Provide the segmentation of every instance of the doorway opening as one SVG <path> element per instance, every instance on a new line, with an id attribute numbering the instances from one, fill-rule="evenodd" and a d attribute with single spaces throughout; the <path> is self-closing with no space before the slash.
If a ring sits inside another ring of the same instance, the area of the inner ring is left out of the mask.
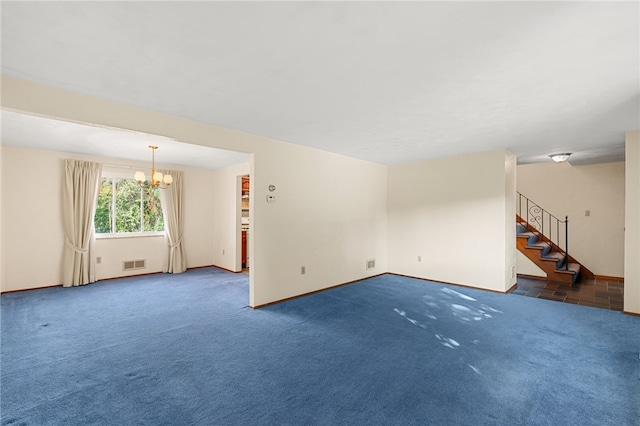
<path id="1" fill-rule="evenodd" d="M 241 177 L 241 225 L 240 223 L 241 231 L 241 262 L 242 272 L 249 275 L 250 267 L 249 245 L 250 233 L 250 175 L 246 175 Z"/>

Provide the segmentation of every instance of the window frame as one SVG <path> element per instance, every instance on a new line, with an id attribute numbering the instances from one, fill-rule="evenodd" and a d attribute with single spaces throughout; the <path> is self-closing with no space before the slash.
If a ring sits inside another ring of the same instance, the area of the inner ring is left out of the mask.
<path id="1" fill-rule="evenodd" d="M 166 228 L 161 231 L 147 231 L 125 232 L 113 232 L 113 229 L 116 223 L 114 219 L 112 226 L 112 232 L 106 233 L 99 233 L 95 231 L 95 224 L 94 227 L 94 233 L 95 239 L 110 239 L 129 238 L 152 237 L 165 236 L 166 232 Z M 101 186 L 103 179 L 112 179 L 112 194 L 114 195 L 111 200 L 112 206 L 112 210 L 115 216 L 116 190 L 117 180 L 130 180 L 135 182 L 132 172 L 105 170 L 103 165 L 103 171 L 100 179 L 99 188 Z M 144 208 L 143 189 L 140 187 L 140 223 L 141 229 L 144 229 Z M 95 223 L 95 211 L 94 213 L 94 225 Z M 163 219 L 163 227 L 164 225 L 164 217 Z"/>

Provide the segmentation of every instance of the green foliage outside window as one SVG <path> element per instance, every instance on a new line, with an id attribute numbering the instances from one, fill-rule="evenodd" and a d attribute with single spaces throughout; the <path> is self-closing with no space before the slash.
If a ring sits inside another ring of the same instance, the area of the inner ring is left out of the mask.
<path id="1" fill-rule="evenodd" d="M 159 189 L 141 189 L 134 179 L 103 178 L 100 185 L 94 223 L 96 233 L 123 233 L 164 231 L 163 217 L 160 204 Z"/>

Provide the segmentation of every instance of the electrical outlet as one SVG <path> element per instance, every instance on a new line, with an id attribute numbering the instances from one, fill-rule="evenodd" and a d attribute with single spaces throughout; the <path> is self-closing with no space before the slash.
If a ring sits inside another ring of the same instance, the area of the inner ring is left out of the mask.
<path id="1" fill-rule="evenodd" d="M 511 269 L 512 273 L 512 278 L 515 278 L 516 276 L 516 267 L 514 266 L 513 265 Z"/>
<path id="2" fill-rule="evenodd" d="M 417 261 L 420 262 L 421 262 L 421 257 L 419 254 L 417 257 Z"/>
<path id="3" fill-rule="evenodd" d="M 585 210 L 585 216 L 589 217 L 591 212 L 589 211 L 591 210 Z"/>
<path id="4" fill-rule="evenodd" d="M 96 257 L 96 264 L 101 264 L 102 260 L 102 258 L 100 257 Z"/>
<path id="5" fill-rule="evenodd" d="M 222 255 L 225 255 L 225 249 L 222 249 Z"/>
<path id="6" fill-rule="evenodd" d="M 305 266 L 301 266 L 301 274 L 304 275 L 306 274 L 306 268 Z"/>

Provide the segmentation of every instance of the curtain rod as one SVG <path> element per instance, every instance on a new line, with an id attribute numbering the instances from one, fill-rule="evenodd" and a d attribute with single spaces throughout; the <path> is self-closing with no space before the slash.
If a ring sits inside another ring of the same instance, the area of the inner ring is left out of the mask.
<path id="1" fill-rule="evenodd" d="M 102 166 L 118 168 L 133 169 L 131 170 L 143 168 L 144 167 L 136 167 L 132 166 L 122 165 L 110 164 L 102 163 L 101 162 Z"/>
<path id="2" fill-rule="evenodd" d="M 103 163 L 99 163 L 103 166 L 117 168 L 135 170 L 151 170 L 151 166 L 144 166 L 140 167 L 136 166 L 120 165 Z M 158 166 L 158 164 L 156 164 L 156 169 L 159 170 L 182 170 L 169 167 L 162 166 Z"/>

